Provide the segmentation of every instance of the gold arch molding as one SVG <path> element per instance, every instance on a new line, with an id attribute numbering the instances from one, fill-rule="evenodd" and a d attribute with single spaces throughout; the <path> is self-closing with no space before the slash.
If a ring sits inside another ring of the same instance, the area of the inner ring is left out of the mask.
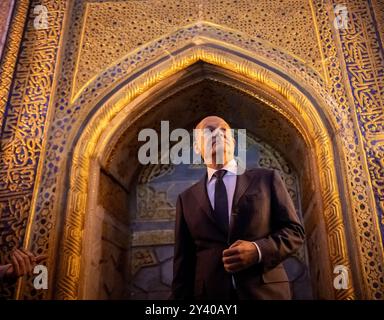
<path id="1" fill-rule="evenodd" d="M 84 261 L 84 226 L 88 212 L 92 205 L 89 200 L 95 191 L 92 187 L 95 178 L 92 174 L 94 163 L 102 158 L 122 124 L 134 123 L 134 115 L 146 112 L 146 110 L 139 110 L 141 101 L 155 92 L 164 80 L 176 78 L 179 72 L 200 61 L 210 64 L 239 76 L 253 86 L 266 88 L 285 104 L 283 109 L 274 103 L 268 103 L 269 107 L 273 108 L 295 126 L 312 146 L 319 175 L 318 179 L 323 206 L 322 210 L 327 231 L 327 238 L 330 266 L 342 265 L 350 267 L 342 211 L 342 207 L 338 188 L 333 146 L 329 132 L 337 132 L 337 126 L 326 113 L 321 116 L 313 103 L 294 85 L 287 79 L 257 63 L 254 57 L 234 54 L 216 45 L 196 44 L 172 56 L 168 59 L 160 59 L 149 68 L 142 71 L 140 75 L 117 89 L 95 112 L 84 128 L 75 145 L 70 165 L 69 185 L 62 237 L 59 247 L 60 257 L 57 276 L 56 299 L 79 299 L 80 280 Z M 351 280 L 348 290 L 335 290 L 334 295 L 336 299 L 352 299 L 355 295 L 353 284 Z M 322 110 L 326 110 L 326 102 L 314 94 L 312 95 Z M 298 118 L 301 124 L 297 125 L 293 118 Z"/>

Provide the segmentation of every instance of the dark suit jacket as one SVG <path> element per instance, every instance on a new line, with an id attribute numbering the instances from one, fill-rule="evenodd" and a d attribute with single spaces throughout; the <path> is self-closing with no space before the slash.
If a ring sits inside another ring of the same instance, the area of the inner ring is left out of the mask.
<path id="1" fill-rule="evenodd" d="M 291 199 L 282 180 L 276 171 L 267 169 L 252 169 L 238 176 L 234 195 L 231 220 L 228 233 L 216 223 L 206 190 L 206 176 L 197 183 L 179 195 L 177 202 L 176 215 L 174 265 L 171 299 L 230 299 L 231 273 L 226 272 L 222 260 L 222 252 L 237 240 L 256 241 L 262 254 L 262 261 L 246 269 L 233 274 L 235 278 L 238 295 L 240 299 L 290 299 L 291 295 L 287 275 L 281 262 L 296 251 L 303 244 L 304 236 L 304 230 L 300 223 Z"/>

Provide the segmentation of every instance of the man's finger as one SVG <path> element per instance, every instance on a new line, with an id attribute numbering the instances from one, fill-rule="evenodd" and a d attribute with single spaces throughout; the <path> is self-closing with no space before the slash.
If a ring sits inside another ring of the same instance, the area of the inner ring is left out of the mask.
<path id="1" fill-rule="evenodd" d="M 15 273 L 15 269 L 11 262 L 10 264 L 7 264 L 3 266 L 5 271 L 5 276 L 8 277 L 12 277 Z"/>
<path id="2" fill-rule="evenodd" d="M 22 251 L 23 250 L 18 249 L 18 252 L 24 261 L 25 267 L 25 274 L 31 275 L 32 273 L 32 265 L 29 256 Z"/>
<path id="3" fill-rule="evenodd" d="M 238 240 L 234 242 L 229 248 L 232 248 L 237 246 L 241 244 L 242 242 L 242 240 Z"/>
<path id="4" fill-rule="evenodd" d="M 241 260 L 240 256 L 238 255 L 232 255 L 234 256 L 224 257 L 223 256 L 223 260 L 224 264 L 229 264 L 237 262 L 240 262 Z"/>
<path id="5" fill-rule="evenodd" d="M 21 256 L 24 261 L 25 269 L 25 274 L 32 275 L 32 265 L 29 256 L 21 251 L 22 250 L 18 250 L 19 255 Z"/>
<path id="6" fill-rule="evenodd" d="M 228 272 L 236 272 L 242 270 L 244 267 L 245 266 L 241 263 L 233 263 L 235 264 L 226 265 L 225 268 Z"/>
<path id="7" fill-rule="evenodd" d="M 223 251 L 223 256 L 225 257 L 237 254 L 239 253 L 239 251 L 237 247 L 233 248 L 230 248 Z"/>
<path id="8" fill-rule="evenodd" d="M 21 248 L 19 250 L 25 254 L 30 258 L 30 261 L 35 262 L 36 262 L 36 257 L 29 251 L 25 249 Z"/>
<path id="9" fill-rule="evenodd" d="M 18 261 L 15 256 L 13 251 L 13 254 L 11 255 L 11 259 L 14 270 L 15 275 L 18 277 L 20 276 L 20 267 Z"/>
<path id="10" fill-rule="evenodd" d="M 14 254 L 19 264 L 20 270 L 20 276 L 26 275 L 27 271 L 25 262 L 23 258 L 18 250 L 15 250 Z"/>
<path id="11" fill-rule="evenodd" d="M 16 251 L 14 251 L 11 256 L 12 264 L 15 270 L 15 275 L 18 277 L 20 277 L 22 272 L 21 269 L 19 258 L 18 259 Z"/>
<path id="12" fill-rule="evenodd" d="M 47 257 L 47 255 L 38 255 L 40 256 L 36 256 L 36 261 L 37 263 L 42 261 L 46 259 Z"/>

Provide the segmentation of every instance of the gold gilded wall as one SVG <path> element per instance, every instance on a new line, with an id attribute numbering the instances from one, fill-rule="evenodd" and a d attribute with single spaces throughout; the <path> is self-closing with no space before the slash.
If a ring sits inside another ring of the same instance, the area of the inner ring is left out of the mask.
<path id="1" fill-rule="evenodd" d="M 0 243 L 2 257 L 16 245 L 23 245 L 34 252 L 48 254 L 48 270 L 54 270 L 57 251 L 56 243 L 60 228 L 66 228 L 63 217 L 65 202 L 59 200 L 68 188 L 67 167 L 79 135 L 107 93 L 118 90 L 120 82 L 151 66 L 154 61 L 165 54 L 176 57 L 179 49 L 190 44 L 198 45 L 200 39 L 210 39 L 213 48 L 216 43 L 225 44 L 227 50 L 239 53 L 248 52 L 259 57 L 260 63 L 283 74 L 292 75 L 301 81 L 291 85 L 315 89 L 316 93 L 327 103 L 323 110 L 334 125 L 333 136 L 335 156 L 339 158 L 344 179 L 335 183 L 346 185 L 348 196 L 343 200 L 343 215 L 346 222 L 346 233 L 355 239 L 350 254 L 358 272 L 355 298 L 384 299 L 383 259 L 384 209 L 384 168 L 383 35 L 383 5 L 377 0 L 369 1 L 357 0 L 343 1 L 348 10 L 348 29 L 336 29 L 334 25 L 336 1 L 311 0 L 251 1 L 232 0 L 224 1 L 110 1 L 20 0 L 15 7 L 15 12 L 1 63 L 0 114 L 4 119 L 1 129 L 0 179 Z M 47 291 L 35 291 L 30 286 L 30 281 L 19 281 L 16 286 L 7 289 L 6 295 L 21 298 L 49 298 L 55 296 L 55 284 Z M 33 25 L 35 15 L 32 8 L 38 4 L 46 5 L 48 12 L 49 29 L 37 30 Z M 70 292 L 75 287 L 79 265 L 75 262 L 62 271 L 74 276 L 60 287 L 61 292 Z M 79 207 L 83 200 L 78 198 Z"/>
<path id="2" fill-rule="evenodd" d="M 250 37 L 265 40 L 280 48 L 292 53 L 299 59 L 306 62 L 320 74 L 323 74 L 321 55 L 320 49 L 318 45 L 311 12 L 311 6 L 309 2 L 297 0 L 291 1 L 289 7 L 282 6 L 279 1 L 240 1 L 231 4 L 219 1 L 190 1 L 185 0 L 176 2 L 162 1 L 139 1 L 133 5 L 127 2 L 88 3 L 85 12 L 85 21 L 81 30 L 81 37 L 75 70 L 72 97 L 89 81 L 112 63 L 121 59 L 128 53 L 159 37 L 174 32 L 178 27 L 191 25 L 199 21 L 203 21 L 240 31 Z M 228 9 L 235 4 L 236 10 Z"/>

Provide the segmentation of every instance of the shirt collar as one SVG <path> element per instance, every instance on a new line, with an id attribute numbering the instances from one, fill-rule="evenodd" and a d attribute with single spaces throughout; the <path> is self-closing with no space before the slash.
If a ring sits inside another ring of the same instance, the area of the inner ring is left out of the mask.
<path id="1" fill-rule="evenodd" d="M 235 159 L 233 159 L 230 161 L 220 169 L 224 169 L 227 170 L 226 176 L 227 175 L 236 175 L 237 173 L 237 163 Z M 207 171 L 208 177 L 207 181 L 209 182 L 216 171 L 219 171 L 216 169 L 212 169 L 214 168 L 207 167 Z"/>

